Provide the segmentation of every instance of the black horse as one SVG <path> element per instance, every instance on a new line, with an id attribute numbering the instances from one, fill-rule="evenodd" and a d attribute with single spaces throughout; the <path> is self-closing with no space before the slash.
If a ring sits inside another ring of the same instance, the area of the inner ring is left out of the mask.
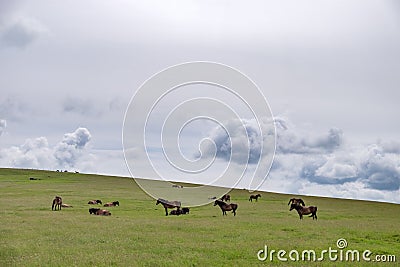
<path id="1" fill-rule="evenodd" d="M 218 205 L 221 208 L 223 215 L 227 215 L 226 212 L 227 211 L 231 211 L 235 214 L 233 215 L 236 216 L 236 211 L 238 207 L 238 205 L 233 203 L 229 204 L 226 203 L 220 200 L 216 200 L 214 203 L 214 206 Z"/>
<path id="2" fill-rule="evenodd" d="M 168 210 L 167 212 L 168 207 L 170 209 L 176 208 L 180 209 L 181 205 L 181 202 L 179 201 L 170 201 L 159 198 L 156 203 L 156 205 L 160 204 L 161 203 L 165 209 L 166 216 L 168 216 Z"/>
<path id="3" fill-rule="evenodd" d="M 261 197 L 261 195 L 259 194 L 255 195 L 251 195 L 249 199 L 249 201 L 253 202 L 251 201 L 254 199 L 255 199 L 257 203 L 259 197 Z"/>

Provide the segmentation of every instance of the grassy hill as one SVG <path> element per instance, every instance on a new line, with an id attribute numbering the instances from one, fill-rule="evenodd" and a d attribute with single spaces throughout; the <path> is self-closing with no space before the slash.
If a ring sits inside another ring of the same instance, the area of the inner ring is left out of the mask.
<path id="1" fill-rule="evenodd" d="M 262 197 L 257 203 L 248 201 L 249 193 L 242 190 L 234 190 L 230 193 L 233 201 L 239 205 L 236 218 L 230 213 L 223 217 L 220 209 L 211 204 L 200 207 L 192 208 L 189 215 L 166 217 L 162 206 L 156 206 L 155 201 L 144 193 L 132 179 L 106 176 L 31 170 L 0 169 L 0 266 L 271 266 L 339 266 L 400 266 L 400 205 L 384 203 L 303 196 L 306 204 L 318 206 L 318 221 L 306 217 L 301 222 L 296 211 L 289 212 L 288 203 L 290 195 L 261 192 Z M 371 261 L 350 262 L 330 261 L 327 254 L 323 261 L 312 263 L 303 261 L 293 262 L 288 257 L 288 253 L 295 248 L 300 253 L 304 250 L 315 250 L 318 258 L 323 250 L 337 249 L 336 240 L 346 238 L 348 246 L 344 250 L 372 251 Z M 111 208 L 112 216 L 108 217 L 89 215 L 87 202 L 91 199 L 100 199 L 104 202 L 119 200 L 121 206 Z M 269 250 L 286 250 L 287 262 L 279 261 L 275 252 L 273 262 L 268 258 L 264 261 L 257 260 L 257 254 L 266 244 Z M 63 202 L 74 207 L 51 212 L 51 202 L 55 195 L 63 196 Z M 396 262 L 378 263 L 374 261 L 377 254 L 397 256 Z M 41 180 L 29 180 L 30 176 Z"/>

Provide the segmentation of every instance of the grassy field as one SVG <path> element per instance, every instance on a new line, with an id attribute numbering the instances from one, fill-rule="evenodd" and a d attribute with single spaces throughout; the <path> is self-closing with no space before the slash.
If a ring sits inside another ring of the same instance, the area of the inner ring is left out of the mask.
<path id="1" fill-rule="evenodd" d="M 287 203 L 291 196 L 287 195 L 261 192 L 262 198 L 256 203 L 248 202 L 249 192 L 234 189 L 231 193 L 232 202 L 239 204 L 236 218 L 231 213 L 222 218 L 221 210 L 211 204 L 200 207 L 192 208 L 189 215 L 166 217 L 162 206 L 156 206 L 155 201 L 141 191 L 132 179 L 93 175 L 28 170 L 0 169 L 0 266 L 272 266 L 400 266 L 400 205 L 383 203 L 312 197 L 304 196 L 305 204 L 318 206 L 318 222 L 306 216 L 302 222 L 295 211 L 289 212 Z M 291 251 L 315 250 L 318 258 L 322 250 L 337 249 L 336 242 L 340 238 L 346 238 L 348 245 L 346 249 L 363 251 L 367 249 L 374 253 L 369 257 L 373 260 L 377 254 L 397 256 L 396 262 L 377 263 L 372 261 L 348 262 L 330 261 L 326 253 L 324 262 L 291 261 L 286 253 L 287 262 L 282 262 L 277 259 L 261 261 L 257 260 L 257 252 L 267 245 L 269 249 Z M 87 201 L 91 199 L 100 199 L 104 201 L 119 201 L 121 206 L 108 208 L 113 214 L 109 217 L 89 215 Z M 74 207 L 51 212 L 51 201 L 55 195 L 61 195 L 64 202 Z M 41 180 L 31 181 L 28 177 L 34 177 Z"/>

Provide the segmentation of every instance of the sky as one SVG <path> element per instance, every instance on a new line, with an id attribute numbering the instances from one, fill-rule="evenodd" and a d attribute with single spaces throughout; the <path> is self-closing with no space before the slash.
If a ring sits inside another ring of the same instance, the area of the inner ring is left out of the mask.
<path id="1" fill-rule="evenodd" d="M 400 203 L 400 126 L 398 122 L 400 91 L 400 6 L 397 1 L 287 1 L 283 3 L 268 1 L 160 1 L 80 1 L 56 2 L 48 0 L 30 1 L 0 1 L 0 167 L 77 170 L 82 172 L 130 176 L 124 157 L 122 137 L 125 113 L 131 100 L 144 82 L 164 69 L 184 62 L 199 61 L 217 62 L 239 70 L 253 81 L 264 95 L 271 111 L 275 129 L 248 116 L 249 112 L 237 96 L 212 85 L 191 85 L 180 88 L 165 96 L 149 118 L 153 120 L 147 126 L 148 156 L 132 147 L 133 171 L 146 178 L 148 160 L 169 179 L 185 180 L 187 173 L 171 169 L 162 151 L 164 144 L 160 143 L 160 134 L 167 140 L 178 140 L 179 151 L 188 162 L 211 163 L 206 175 L 198 174 L 191 181 L 205 184 L 232 164 L 233 182 L 240 176 L 245 166 L 245 177 L 253 175 L 265 180 L 260 189 L 266 191 Z M 218 100 L 237 112 L 240 119 L 232 117 L 222 121 L 198 120 L 161 133 L 160 129 L 167 120 L 165 116 L 178 107 L 183 107 L 186 114 L 212 110 L 213 103 L 209 102 L 200 107 L 181 104 L 199 97 Z M 273 130 L 275 134 L 276 148 L 273 162 L 269 162 L 269 156 L 261 153 L 260 147 Z M 257 172 L 257 165 L 269 170 L 269 175 Z M 234 152 L 238 159 L 245 155 L 250 160 L 231 160 Z M 245 187 L 247 183 L 238 183 L 238 187 Z M 137 133 L 142 134 L 144 129 L 138 128 Z M 260 131 L 269 134 L 260 137 Z"/>

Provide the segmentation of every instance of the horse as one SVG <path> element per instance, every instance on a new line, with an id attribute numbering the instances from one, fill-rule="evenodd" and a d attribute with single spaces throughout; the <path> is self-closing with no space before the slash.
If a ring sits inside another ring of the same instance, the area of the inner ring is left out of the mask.
<path id="1" fill-rule="evenodd" d="M 94 214 L 97 215 L 97 212 L 101 209 L 97 208 L 89 208 L 89 212 L 90 214 Z"/>
<path id="2" fill-rule="evenodd" d="M 223 201 L 230 201 L 230 199 L 231 199 L 229 194 L 226 194 L 222 196 L 220 200 Z"/>
<path id="3" fill-rule="evenodd" d="M 189 208 L 185 207 L 183 209 L 182 207 L 181 213 L 184 214 L 189 214 L 189 210 L 190 212 Z"/>
<path id="4" fill-rule="evenodd" d="M 303 219 L 303 215 L 307 215 L 312 214 L 308 217 L 312 217 L 312 218 L 317 220 L 317 214 L 316 216 L 317 211 L 317 207 L 315 206 L 310 206 L 306 207 L 296 204 L 291 204 L 290 211 L 294 209 L 298 212 L 301 221 Z"/>
<path id="5" fill-rule="evenodd" d="M 103 210 L 99 209 L 96 213 L 96 215 L 109 216 L 111 216 L 111 212 L 107 210 Z"/>
<path id="6" fill-rule="evenodd" d="M 214 203 L 214 206 L 218 205 L 221 208 L 223 215 L 227 215 L 226 212 L 227 211 L 231 211 L 232 209 L 232 214 L 233 212 L 235 217 L 236 215 L 236 211 L 238 207 L 238 205 L 233 203 L 229 204 L 226 203 L 220 200 L 216 200 Z"/>
<path id="7" fill-rule="evenodd" d="M 68 204 L 62 203 L 61 206 L 65 208 L 72 208 L 73 206 Z"/>
<path id="8" fill-rule="evenodd" d="M 291 203 L 297 205 L 295 204 L 299 205 L 302 204 L 300 205 L 305 206 L 305 204 L 303 200 L 299 198 L 291 198 L 288 203 L 288 205 L 291 204 Z"/>
<path id="9" fill-rule="evenodd" d="M 161 203 L 165 209 L 166 216 L 168 216 L 168 212 L 167 209 L 169 208 L 171 209 L 176 208 L 180 208 L 181 206 L 181 202 L 179 201 L 170 201 L 159 198 L 156 203 L 156 205 L 160 204 Z"/>
<path id="10" fill-rule="evenodd" d="M 253 202 L 251 201 L 254 199 L 255 199 L 257 203 L 259 197 L 261 197 L 261 195 L 259 194 L 255 195 L 251 195 L 249 199 L 249 201 Z"/>
<path id="11" fill-rule="evenodd" d="M 87 203 L 90 204 L 98 205 L 96 204 L 102 204 L 102 201 L 100 200 L 91 200 Z"/>
<path id="12" fill-rule="evenodd" d="M 178 215 L 178 216 L 184 213 L 181 212 L 183 211 L 178 208 L 175 210 L 170 211 L 169 215 Z"/>
<path id="13" fill-rule="evenodd" d="M 58 196 L 55 196 L 54 200 L 53 198 L 52 206 L 52 210 L 57 210 L 57 207 L 60 211 L 61 210 L 62 202 L 62 198 Z"/>
<path id="14" fill-rule="evenodd" d="M 104 208 L 105 207 L 119 206 L 119 201 L 113 201 L 115 202 L 111 202 L 104 204 Z"/>

